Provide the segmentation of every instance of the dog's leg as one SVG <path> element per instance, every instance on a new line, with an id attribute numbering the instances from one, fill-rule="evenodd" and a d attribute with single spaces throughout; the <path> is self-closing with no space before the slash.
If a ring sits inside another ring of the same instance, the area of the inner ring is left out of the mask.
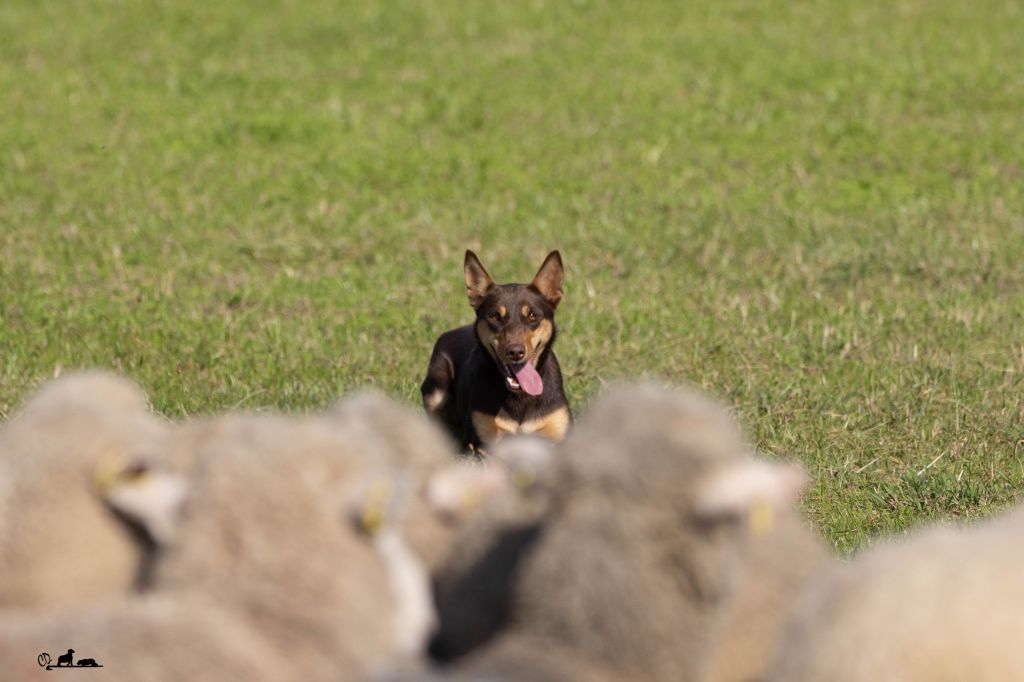
<path id="1" fill-rule="evenodd" d="M 461 426 L 463 438 L 461 443 L 463 450 L 478 460 L 482 460 L 484 454 L 482 450 L 483 442 L 474 425 L 470 414 L 467 414 L 463 423 Z"/>
<path id="2" fill-rule="evenodd" d="M 447 353 L 436 346 L 430 358 L 426 377 L 421 387 L 421 394 L 425 411 L 429 414 L 444 417 L 443 409 L 450 399 L 452 387 L 454 380 L 454 366 Z"/>

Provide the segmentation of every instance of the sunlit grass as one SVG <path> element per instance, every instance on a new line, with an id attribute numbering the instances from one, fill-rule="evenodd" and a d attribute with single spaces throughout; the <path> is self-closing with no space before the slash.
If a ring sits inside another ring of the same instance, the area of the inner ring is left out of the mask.
<path id="1" fill-rule="evenodd" d="M 499 281 L 528 279 L 549 248 L 561 248 L 568 268 L 558 353 L 577 409 L 610 379 L 651 375 L 698 384 L 732 404 L 762 451 L 804 460 L 815 477 L 805 509 L 843 550 L 929 518 L 988 514 L 1017 498 L 1024 478 L 1024 125 L 1024 8 L 1009 2 L 638 2 L 169 3 L 17 1 L 0 3 L 0 413 L 9 414 L 37 381 L 78 366 L 113 367 L 142 382 L 159 410 L 174 417 L 232 408 L 316 409 L 350 388 L 372 384 L 412 403 L 435 335 L 470 318 L 461 283 L 461 253 L 471 246 Z"/>

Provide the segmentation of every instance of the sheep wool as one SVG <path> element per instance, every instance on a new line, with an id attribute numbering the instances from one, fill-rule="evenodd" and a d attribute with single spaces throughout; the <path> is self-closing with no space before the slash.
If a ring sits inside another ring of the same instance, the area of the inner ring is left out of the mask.
<path id="1" fill-rule="evenodd" d="M 779 682 L 809 682 L 823 680 L 834 682 L 882 682 L 908 680 L 993 682 L 1024 679 L 1024 651 L 1020 646 L 1020 615 L 1024 607 L 1024 508 L 1018 508 L 1004 516 L 960 528 L 939 525 L 904 539 L 890 540 L 863 552 L 848 564 L 823 575 L 807 593 L 781 645 L 779 659 L 769 679 Z"/>
<path id="2" fill-rule="evenodd" d="M 693 393 L 643 384 L 612 389 L 585 412 L 568 438 L 556 447 L 542 476 L 541 490 L 550 491 L 547 506 L 536 523 L 501 533 L 493 542 L 493 548 L 465 573 L 467 580 L 496 580 L 508 583 L 504 621 L 485 643 L 455 661 L 456 670 L 487 668 L 489 656 L 527 650 L 530 642 L 540 643 L 582 666 L 577 680 L 600 674 L 610 679 L 687 681 L 703 679 L 714 634 L 720 628 L 722 605 L 730 596 L 751 509 L 763 504 L 778 508 L 791 504 L 804 479 L 788 466 L 770 464 L 753 457 L 732 419 L 721 407 Z M 509 552 L 514 568 L 491 559 L 502 552 Z M 507 679 L 527 679 L 513 674 Z"/>
<path id="3" fill-rule="evenodd" d="M 166 433 L 168 426 L 149 411 L 144 394 L 132 383 L 111 374 L 93 372 L 71 375 L 46 384 L 0 432 L 0 575 L 0 607 L 55 608 L 85 603 L 108 595 L 131 592 L 140 584 L 151 546 L 110 511 L 97 492 L 97 475 L 104 472 L 115 477 L 141 452 Z"/>

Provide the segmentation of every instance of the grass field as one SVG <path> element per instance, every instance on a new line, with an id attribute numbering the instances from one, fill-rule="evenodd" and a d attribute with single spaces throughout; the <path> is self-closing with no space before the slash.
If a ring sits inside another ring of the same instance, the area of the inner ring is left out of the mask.
<path id="1" fill-rule="evenodd" d="M 549 248 L 561 248 L 568 268 L 558 353 L 577 409 L 608 381 L 647 374 L 700 385 L 733 405 L 760 449 L 804 461 L 815 476 L 805 510 L 843 551 L 926 519 L 989 515 L 1019 497 L 1024 480 L 1024 6 L 1008 1 L 803 2 L 751 0 L 697 3 L 531 2 L 186 2 L 10 0 L 0 4 L 0 415 L 10 415 L 34 384 L 62 370 L 87 366 L 118 368 L 141 382 L 161 412 L 174 417 L 231 408 L 317 409 L 350 388 L 371 384 L 414 403 L 432 340 L 440 331 L 471 319 L 460 274 L 463 249 L 475 248 L 498 281 L 528 279 Z"/>

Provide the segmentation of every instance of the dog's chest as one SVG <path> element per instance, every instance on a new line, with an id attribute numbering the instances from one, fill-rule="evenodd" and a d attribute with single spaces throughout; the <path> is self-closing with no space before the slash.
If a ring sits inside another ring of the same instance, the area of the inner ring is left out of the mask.
<path id="1" fill-rule="evenodd" d="M 521 419 L 516 419 L 503 410 L 494 415 L 475 410 L 472 414 L 473 425 L 481 441 L 485 443 L 492 443 L 505 436 L 517 434 L 541 436 L 554 441 L 561 441 L 567 432 L 570 420 L 568 409 L 564 407 L 559 407 L 541 416 L 529 415 Z"/>

